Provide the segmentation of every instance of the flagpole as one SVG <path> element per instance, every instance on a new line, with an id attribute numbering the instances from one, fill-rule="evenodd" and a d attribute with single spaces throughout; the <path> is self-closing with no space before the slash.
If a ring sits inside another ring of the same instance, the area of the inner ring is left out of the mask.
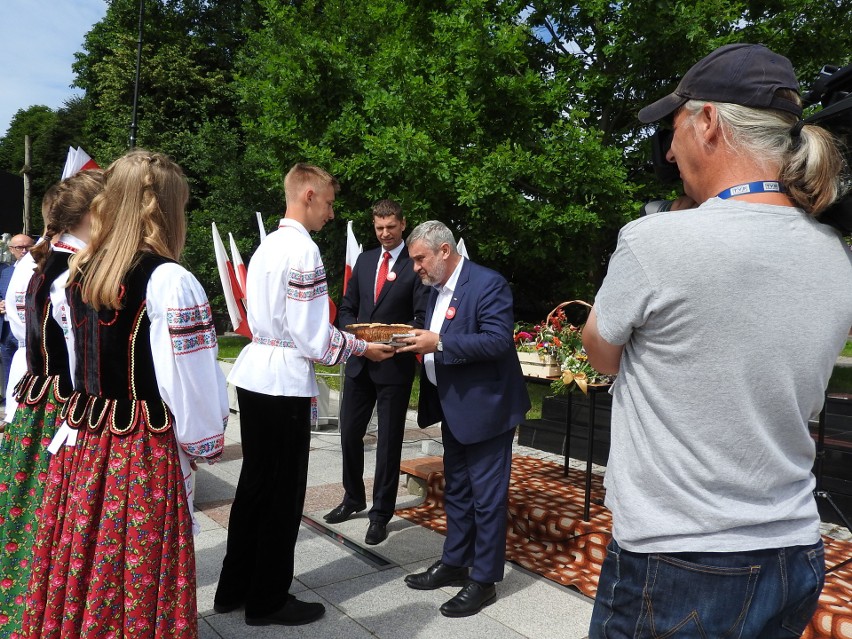
<path id="1" fill-rule="evenodd" d="M 136 147 L 137 122 L 137 110 L 139 89 L 141 61 L 143 40 L 144 4 L 144 0 L 140 0 L 139 7 L 138 41 L 137 46 L 137 54 L 135 76 L 134 92 L 132 110 L 132 119 L 130 129 L 130 135 L 129 144 L 131 150 Z"/>

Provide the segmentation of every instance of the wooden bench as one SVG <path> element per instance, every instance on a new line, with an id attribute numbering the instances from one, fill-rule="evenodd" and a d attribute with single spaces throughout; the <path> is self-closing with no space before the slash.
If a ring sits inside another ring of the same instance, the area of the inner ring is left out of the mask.
<path id="1" fill-rule="evenodd" d="M 406 483 L 409 494 L 420 496 L 425 496 L 429 477 L 432 473 L 444 471 L 443 456 L 429 456 L 401 460 L 400 473 L 408 476 Z"/>

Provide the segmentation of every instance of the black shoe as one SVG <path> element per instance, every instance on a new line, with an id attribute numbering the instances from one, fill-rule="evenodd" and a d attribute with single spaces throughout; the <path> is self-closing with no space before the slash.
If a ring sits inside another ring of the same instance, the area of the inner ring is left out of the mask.
<path id="1" fill-rule="evenodd" d="M 421 590 L 431 590 L 452 585 L 462 585 L 468 580 L 468 569 L 463 567 L 455 567 L 444 564 L 439 560 L 424 572 L 411 574 L 405 577 L 405 583 L 411 588 Z"/>
<path id="2" fill-rule="evenodd" d="M 218 602 L 214 600 L 214 604 L 213 609 L 218 614 L 226 614 L 241 608 L 245 603 L 241 601 L 228 603 Z"/>
<path id="3" fill-rule="evenodd" d="M 447 617 L 464 617 L 476 614 L 484 607 L 490 605 L 496 601 L 496 589 L 494 584 L 483 584 L 473 581 L 469 581 L 459 593 L 439 608 L 441 614 Z"/>
<path id="4" fill-rule="evenodd" d="M 313 622 L 323 616 L 325 612 L 325 608 L 321 603 L 308 602 L 304 602 L 291 597 L 283 607 L 277 611 L 265 616 L 253 617 L 246 615 L 245 621 L 247 625 L 254 626 L 277 625 L 291 626 L 302 625 Z"/>
<path id="5" fill-rule="evenodd" d="M 388 535 L 386 524 L 378 522 L 371 522 L 368 528 L 365 538 L 365 543 L 369 545 L 376 545 L 384 541 Z"/>
<path id="6" fill-rule="evenodd" d="M 349 507 L 346 503 L 342 503 L 322 518 L 327 522 L 334 524 L 343 522 L 349 519 L 354 514 L 362 511 L 366 509 L 366 504 L 361 504 L 356 507 Z"/>

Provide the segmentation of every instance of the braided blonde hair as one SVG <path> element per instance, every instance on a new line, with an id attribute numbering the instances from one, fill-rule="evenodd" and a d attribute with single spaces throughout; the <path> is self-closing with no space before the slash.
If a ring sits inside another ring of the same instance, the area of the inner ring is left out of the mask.
<path id="1" fill-rule="evenodd" d="M 117 309 L 121 307 L 121 285 L 126 275 L 139 260 L 141 252 L 148 252 L 177 260 L 182 252 L 186 234 L 185 208 L 189 195 L 188 185 L 182 169 L 165 155 L 140 149 L 134 149 L 115 161 L 105 172 L 105 187 L 92 203 L 91 237 L 88 245 L 70 260 L 69 283 L 80 280 L 85 301 L 97 310 L 104 308 Z"/>

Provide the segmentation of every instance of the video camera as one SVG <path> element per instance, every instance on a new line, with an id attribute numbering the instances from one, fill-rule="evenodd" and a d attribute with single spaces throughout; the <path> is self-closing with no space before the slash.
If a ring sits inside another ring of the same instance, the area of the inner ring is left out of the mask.
<path id="1" fill-rule="evenodd" d="M 818 124 L 833 133 L 841 142 L 841 150 L 845 157 L 847 175 L 844 194 L 831 206 L 819 215 L 818 220 L 837 228 L 844 235 L 852 235 L 852 184 L 848 173 L 852 168 L 852 64 L 842 68 L 826 65 L 821 70 L 816 81 L 809 91 L 801 97 L 805 108 L 820 103 L 823 109 L 803 119 L 807 123 Z M 673 133 L 670 129 L 659 127 L 651 137 L 652 163 L 656 177 L 665 184 L 676 182 L 680 176 L 677 165 L 668 161 L 666 157 L 671 145 Z M 671 202 L 666 200 L 654 200 L 645 204 L 640 210 L 640 215 L 670 210 Z"/>

